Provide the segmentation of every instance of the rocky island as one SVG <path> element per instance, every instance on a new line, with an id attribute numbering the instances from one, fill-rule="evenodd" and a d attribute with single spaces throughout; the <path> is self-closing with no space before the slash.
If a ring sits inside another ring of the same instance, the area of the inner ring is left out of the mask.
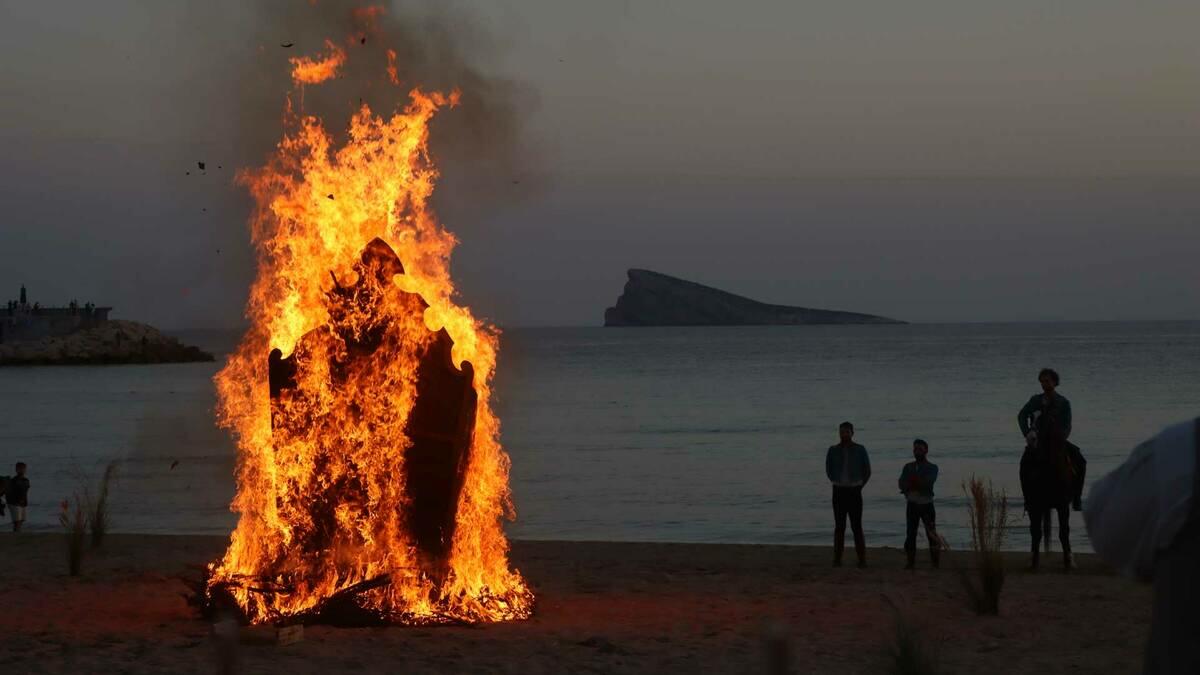
<path id="1" fill-rule="evenodd" d="M 0 366 L 17 365 L 151 364 L 183 362 L 214 361 L 213 355 L 193 346 L 189 346 L 149 325 L 128 320 L 110 320 L 107 316 L 112 307 L 98 307 L 90 303 L 80 304 L 72 300 L 66 307 L 44 307 L 37 303 L 28 302 L 26 289 L 22 285 L 19 300 L 10 300 L 0 314 Z"/>
<path id="2" fill-rule="evenodd" d="M 213 355 L 194 346 L 189 346 L 149 325 L 127 320 L 108 320 L 97 326 L 77 331 L 65 336 L 48 336 L 36 340 L 0 344 L 0 366 L 17 365 L 62 365 L 147 364 L 214 361 Z"/>
<path id="3" fill-rule="evenodd" d="M 770 304 L 760 302 L 701 284 L 642 269 L 630 269 L 624 289 L 615 306 L 605 310 L 604 326 L 702 326 L 844 324 L 899 324 L 905 322 L 868 314 Z"/>

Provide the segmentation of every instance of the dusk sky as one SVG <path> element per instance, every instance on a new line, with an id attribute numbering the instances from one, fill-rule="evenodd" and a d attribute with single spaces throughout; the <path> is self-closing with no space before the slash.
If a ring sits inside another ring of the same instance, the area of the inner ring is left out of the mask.
<path id="1" fill-rule="evenodd" d="M 976 2 L 866 0 L 810 3 L 648 2 L 526 2 L 399 3 L 388 10 L 414 28 L 435 24 L 450 31 L 456 59 L 480 74 L 514 124 L 478 137 L 500 149 L 464 152 L 471 109 L 448 111 L 446 150 L 438 213 L 462 241 L 452 263 L 463 304 L 501 325 L 598 325 L 621 290 L 629 266 L 653 269 L 771 302 L 874 313 L 912 321 L 1200 319 L 1200 2 L 1133 3 L 1111 0 Z M 233 180 L 235 168 L 259 164 L 276 139 L 288 80 L 286 57 L 318 51 L 323 25 L 299 28 L 283 19 L 308 9 L 305 2 L 263 3 L 255 12 L 226 0 L 207 4 L 2 2 L 0 29 L 0 252 L 0 294 L 13 298 L 22 282 L 43 305 L 90 301 L 116 307 L 114 317 L 143 320 L 168 329 L 237 327 L 254 267 L 246 223 L 250 200 Z"/>

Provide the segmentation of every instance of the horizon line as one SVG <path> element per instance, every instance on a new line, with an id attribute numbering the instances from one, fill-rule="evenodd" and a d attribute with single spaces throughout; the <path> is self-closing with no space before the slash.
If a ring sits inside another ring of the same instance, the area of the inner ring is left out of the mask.
<path id="1" fill-rule="evenodd" d="M 1036 325 L 1059 324 L 1168 323 L 1200 323 L 1200 318 L 1153 318 L 1151 319 L 1030 319 L 1008 320 L 941 320 L 925 321 L 915 320 L 894 324 L 884 324 L 890 326 L 987 325 Z M 802 328 L 818 326 L 869 326 L 876 329 L 883 325 L 846 323 L 840 324 L 830 323 L 828 324 L 781 324 L 693 325 L 625 326 L 616 328 L 748 328 L 756 327 L 789 328 Z M 522 323 L 506 324 L 484 321 L 503 330 L 511 329 L 582 328 L 614 328 L 600 323 Z M 173 327 L 160 329 L 166 332 L 243 332 L 247 330 L 246 326 L 240 327 Z"/>

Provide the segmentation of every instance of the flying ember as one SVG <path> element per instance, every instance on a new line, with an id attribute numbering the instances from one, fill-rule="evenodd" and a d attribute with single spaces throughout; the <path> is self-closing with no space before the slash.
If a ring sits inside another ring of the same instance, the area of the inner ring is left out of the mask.
<path id="1" fill-rule="evenodd" d="M 501 519 L 514 517 L 508 487 L 509 460 L 499 444 L 499 423 L 488 402 L 497 353 L 497 333 L 455 302 L 448 261 L 456 239 L 439 224 L 428 205 L 438 176 L 428 150 L 428 126 L 437 111 L 458 104 L 458 95 L 412 91 L 407 106 L 388 117 L 361 106 L 353 117 L 344 144 L 325 129 L 321 120 L 287 108 L 284 136 L 265 166 L 238 175 L 257 203 L 250 224 L 259 264 L 247 308 L 251 328 L 216 379 L 219 422 L 232 431 L 240 448 L 234 508 L 241 515 L 224 558 L 210 566 L 205 599 L 209 606 L 230 605 L 251 622 L 326 620 L 347 623 L 485 622 L 529 617 L 534 599 L 518 572 L 509 567 Z M 293 82 L 310 86 L 330 77 L 346 59 L 346 50 L 327 42 L 327 57 L 293 59 Z M 396 80 L 391 57 L 388 79 Z"/>

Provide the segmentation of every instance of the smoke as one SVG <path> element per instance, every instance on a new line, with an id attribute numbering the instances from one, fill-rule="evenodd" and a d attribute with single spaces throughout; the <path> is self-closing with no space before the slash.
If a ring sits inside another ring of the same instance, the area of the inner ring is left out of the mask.
<path id="1" fill-rule="evenodd" d="M 362 103 L 385 117 L 407 103 L 410 89 L 460 91 L 460 106 L 440 112 L 431 127 L 431 151 L 444 179 L 435 207 L 455 213 L 456 229 L 489 211 L 530 196 L 538 187 L 537 154 L 524 134 L 523 122 L 538 103 L 534 90 L 515 79 L 486 70 L 485 65 L 496 63 L 501 51 L 497 42 L 473 15 L 444 2 L 373 4 L 343 0 L 322 0 L 318 2 L 256 3 L 248 9 L 252 40 L 257 46 L 257 57 L 238 70 L 236 95 L 239 123 L 236 133 L 242 166 L 260 164 L 280 137 L 282 112 L 288 92 L 293 89 L 289 59 L 325 53 L 327 39 L 346 52 L 346 58 L 335 79 L 294 92 L 293 103 L 302 112 L 320 117 L 332 133 L 343 131 Z M 397 85 L 389 77 L 388 66 L 394 62 Z"/>
<path id="2" fill-rule="evenodd" d="M 245 290 L 253 280 L 255 264 L 246 222 L 252 206 L 248 193 L 232 180 L 236 169 L 261 166 L 279 143 L 289 96 L 295 110 L 320 117 L 335 139 L 343 138 L 351 117 L 365 103 L 377 115 L 389 116 L 407 104 L 410 89 L 460 91 L 460 105 L 440 111 L 431 124 L 430 152 L 442 175 L 432 205 L 442 222 L 464 243 L 494 241 L 497 217 L 542 192 L 540 152 L 531 142 L 524 123 L 539 103 L 533 87 L 503 73 L 504 48 L 480 11 L 470 12 L 446 0 L 419 0 L 403 3 L 380 0 L 295 0 L 246 3 L 239 0 L 220 0 L 161 8 L 157 25 L 169 25 L 162 43 L 170 46 L 148 65 L 170 88 L 153 102 L 163 118 L 156 124 L 180 129 L 170 173 L 161 177 L 162 190 L 187 213 L 172 239 L 148 238 L 159 251 L 145 258 L 160 260 L 160 278 L 176 279 L 165 310 L 177 314 L 185 308 L 204 317 L 165 319 L 172 326 L 230 325 L 241 312 Z M 335 79 L 298 88 L 292 83 L 290 59 L 330 54 L 326 40 L 346 54 Z M 197 160 L 206 160 L 207 171 L 197 171 Z M 389 75 L 389 64 L 394 63 L 397 85 Z"/>

